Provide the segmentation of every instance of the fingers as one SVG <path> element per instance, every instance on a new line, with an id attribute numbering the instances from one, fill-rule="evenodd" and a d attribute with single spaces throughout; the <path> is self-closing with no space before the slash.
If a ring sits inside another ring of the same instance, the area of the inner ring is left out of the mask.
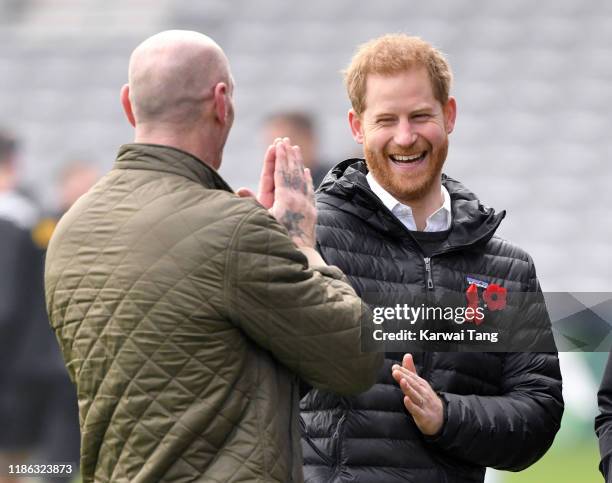
<path id="1" fill-rule="evenodd" d="M 255 198 L 255 194 L 251 190 L 247 188 L 241 187 L 236 192 L 237 195 L 242 198 L 251 197 Z"/>
<path id="2" fill-rule="evenodd" d="M 426 404 L 426 400 L 424 395 L 420 392 L 415 387 L 411 385 L 404 379 L 401 380 L 400 386 L 404 395 L 404 404 L 411 414 L 418 413 L 416 414 L 421 414 L 424 410 Z"/>
<path id="3" fill-rule="evenodd" d="M 293 145 L 295 146 L 291 146 L 293 160 L 295 164 L 295 165 L 300 171 L 303 175 L 305 170 L 303 162 L 303 156 L 302 158 L 301 148 L 297 145 Z"/>
<path id="4" fill-rule="evenodd" d="M 403 387 L 402 384 L 404 382 L 419 391 L 419 393 L 424 394 L 432 388 L 429 383 L 411 371 L 403 367 L 396 365 L 394 365 L 392 369 L 392 376 L 401 387 Z"/>
<path id="5" fill-rule="evenodd" d="M 399 384 L 402 378 L 402 373 L 400 370 L 400 366 L 396 365 L 393 365 L 392 370 L 392 376 L 398 384 Z"/>
<path id="6" fill-rule="evenodd" d="M 413 356 L 408 353 L 404 355 L 402 363 L 402 366 L 407 369 L 411 372 L 415 374 L 417 374 L 416 368 L 414 363 Z"/>
<path id="7" fill-rule="evenodd" d="M 274 184 L 276 189 L 281 189 L 285 184 L 284 180 L 286 176 L 289 171 L 289 162 L 286 149 L 284 142 L 280 141 L 275 143 L 275 155 L 274 180 Z"/>
<path id="8" fill-rule="evenodd" d="M 287 189 L 294 191 L 298 191 L 303 195 L 308 195 L 309 191 L 308 181 L 306 177 L 300 146 L 292 146 L 288 137 L 281 140 L 277 140 L 275 145 L 276 153 L 276 159 L 274 173 L 274 178 L 275 188 L 277 191 Z"/>
<path id="9" fill-rule="evenodd" d="M 274 170 L 275 156 L 275 142 L 274 144 L 269 145 L 264 156 L 264 162 L 261 175 L 261 179 L 263 180 L 265 176 L 272 174 Z"/>
<path id="10" fill-rule="evenodd" d="M 399 382 L 400 377 L 407 378 L 408 380 L 425 381 L 414 372 L 410 370 L 405 367 L 395 364 L 392 368 L 393 377 Z M 397 372 L 397 377 L 396 375 Z"/>
<path id="11" fill-rule="evenodd" d="M 285 137 L 283 140 L 284 145 L 287 152 L 288 160 L 288 167 L 293 176 L 299 176 L 303 175 L 304 170 L 303 161 L 300 150 L 299 146 L 292 146 L 289 138 Z"/>
<path id="12" fill-rule="evenodd" d="M 265 208 L 269 209 L 274 203 L 274 196 L 275 182 L 274 177 L 276 154 L 275 145 L 273 144 L 268 147 L 264 157 L 264 161 L 261 174 L 257 199 Z"/>
<path id="13" fill-rule="evenodd" d="M 309 174 L 306 174 L 306 168 L 304 167 L 301 149 L 297 144 L 291 147 L 292 156 L 294 163 L 294 174 L 297 180 L 299 179 L 298 187 L 300 187 L 303 194 L 307 196 L 310 203 L 314 206 L 314 190 L 312 187 L 312 179 Z"/>

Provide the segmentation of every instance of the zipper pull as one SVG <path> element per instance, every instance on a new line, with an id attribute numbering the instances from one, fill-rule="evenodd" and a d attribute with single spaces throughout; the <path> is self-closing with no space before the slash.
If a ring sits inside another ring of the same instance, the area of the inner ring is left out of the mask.
<path id="1" fill-rule="evenodd" d="M 428 290 L 433 290 L 434 286 L 431 271 L 431 261 L 430 257 L 425 257 L 424 259 L 427 276 L 427 286 Z"/>

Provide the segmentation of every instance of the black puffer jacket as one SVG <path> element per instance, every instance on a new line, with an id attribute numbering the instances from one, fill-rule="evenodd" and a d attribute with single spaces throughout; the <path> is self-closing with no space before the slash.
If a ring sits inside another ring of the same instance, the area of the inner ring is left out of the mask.
<path id="1" fill-rule="evenodd" d="M 604 477 L 606 483 L 612 483 L 612 353 L 610 353 L 598 394 L 598 403 L 600 412 L 595 419 L 595 431 L 598 437 L 601 457 L 599 468 Z"/>
<path id="2" fill-rule="evenodd" d="M 541 457 L 550 446 L 559 427 L 563 410 L 560 374 L 557 355 L 548 353 L 458 353 L 430 352 L 415 355 L 417 370 L 442 397 L 445 407 L 445 421 L 442 432 L 435 437 L 423 437 L 403 405 L 401 391 L 391 376 L 391 365 L 401 360 L 402 354 L 388 353 L 377 383 L 368 391 L 356 397 L 341 397 L 313 389 L 301 402 L 305 481 L 310 482 L 396 483 L 403 482 L 483 482 L 486 466 L 516 471 L 525 468 Z M 325 179 L 318 193 L 319 220 L 317 230 L 319 249 L 325 260 L 343 270 L 358 293 L 373 292 L 398 292 L 406 288 L 427 287 L 427 273 L 423 255 L 412 236 L 371 191 L 365 177 L 367 170 L 362 160 L 347 160 L 336 166 Z M 468 288 L 467 275 L 499 284 L 511 291 L 540 291 L 531 257 L 524 251 L 494 235 L 504 215 L 482 205 L 477 198 L 457 181 L 444 177 L 443 182 L 450 193 L 453 213 L 451 233 L 431 258 L 431 280 L 435 291 L 446 289 L 464 291 Z M 547 317 L 543 303 L 535 309 Z"/>

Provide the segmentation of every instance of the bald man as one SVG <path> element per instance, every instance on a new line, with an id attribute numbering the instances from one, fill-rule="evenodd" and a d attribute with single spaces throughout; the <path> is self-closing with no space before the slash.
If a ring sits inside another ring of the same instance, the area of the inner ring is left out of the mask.
<path id="1" fill-rule="evenodd" d="M 227 58 L 214 40 L 196 32 L 168 31 L 153 36 L 137 47 L 130 58 L 129 83 L 121 89 L 121 101 L 128 119 L 135 128 L 135 143 L 121 146 L 114 168 L 72 207 L 59 223 L 49 245 L 45 276 L 48 311 L 70 374 L 77 386 L 82 437 L 81 463 L 84 482 L 299 482 L 303 480 L 298 415 L 299 381 L 340 394 L 360 393 L 372 384 L 382 361 L 379 355 L 360 353 L 361 302 L 337 268 L 327 266 L 313 249 L 315 214 L 311 176 L 303 167 L 300 150 L 287 139 L 278 139 L 266 151 L 257 200 L 244 189 L 237 196 L 217 173 L 233 119 L 233 83 Z"/>

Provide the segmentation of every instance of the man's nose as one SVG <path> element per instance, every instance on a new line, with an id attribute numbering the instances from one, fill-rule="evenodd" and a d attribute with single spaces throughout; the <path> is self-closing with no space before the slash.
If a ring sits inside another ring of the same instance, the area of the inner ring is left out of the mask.
<path id="1" fill-rule="evenodd" d="M 401 119 L 397 125 L 397 129 L 394 137 L 394 141 L 397 145 L 402 146 L 411 146 L 417 139 L 417 134 L 413 126 L 409 120 L 405 119 Z"/>

